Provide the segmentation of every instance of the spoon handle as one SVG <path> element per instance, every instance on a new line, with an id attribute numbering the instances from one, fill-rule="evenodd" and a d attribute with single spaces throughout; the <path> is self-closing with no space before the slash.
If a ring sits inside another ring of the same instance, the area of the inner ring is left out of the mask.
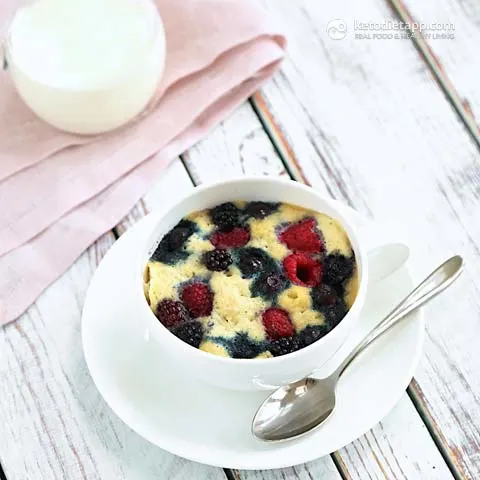
<path id="1" fill-rule="evenodd" d="M 428 276 L 387 315 L 379 324 L 374 327 L 352 351 L 332 375 L 338 378 L 360 353 L 364 351 L 371 343 L 401 321 L 404 317 L 430 300 L 447 288 L 458 278 L 463 270 L 463 259 L 459 256 L 453 256 L 442 264 Z"/>

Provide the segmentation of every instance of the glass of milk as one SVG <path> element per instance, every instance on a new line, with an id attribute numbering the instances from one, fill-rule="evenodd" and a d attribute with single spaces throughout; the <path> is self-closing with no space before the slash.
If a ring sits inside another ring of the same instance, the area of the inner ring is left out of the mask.
<path id="1" fill-rule="evenodd" d="M 7 66 L 14 84 L 20 96 L 33 112 L 46 122 L 61 130 L 79 134 L 96 134 L 110 131 L 128 123 L 144 112 L 157 90 L 164 70 L 166 51 L 166 41 L 162 20 L 154 3 L 149 0 L 35 0 L 16 12 L 10 26 L 5 47 Z"/>

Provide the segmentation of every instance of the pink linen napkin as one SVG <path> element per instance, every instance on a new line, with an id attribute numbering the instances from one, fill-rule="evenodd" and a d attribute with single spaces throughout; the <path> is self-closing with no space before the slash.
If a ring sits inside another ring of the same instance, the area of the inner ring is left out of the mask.
<path id="1" fill-rule="evenodd" d="M 155 0 L 165 24 L 167 40 L 167 66 L 156 103 L 148 114 L 138 122 L 115 132 L 94 137 L 82 137 L 58 131 L 39 120 L 23 103 L 14 90 L 7 71 L 0 74 L 0 206 L 0 325 L 16 319 L 38 296 L 43 290 L 62 274 L 83 251 L 104 233 L 114 227 L 156 180 L 169 161 L 198 141 L 227 116 L 277 70 L 284 55 L 285 40 L 253 0 L 184 0 L 180 2 Z M 22 0 L 2 0 L 0 6 L 0 34 L 9 14 Z"/>

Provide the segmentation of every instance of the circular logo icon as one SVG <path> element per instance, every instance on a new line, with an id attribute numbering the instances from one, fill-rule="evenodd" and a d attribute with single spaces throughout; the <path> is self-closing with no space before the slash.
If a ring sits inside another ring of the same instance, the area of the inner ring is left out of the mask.
<path id="1" fill-rule="evenodd" d="M 340 40 L 346 37 L 347 30 L 347 26 L 346 22 L 340 19 L 335 19 L 328 22 L 326 30 L 328 35 L 330 39 L 336 40 Z"/>

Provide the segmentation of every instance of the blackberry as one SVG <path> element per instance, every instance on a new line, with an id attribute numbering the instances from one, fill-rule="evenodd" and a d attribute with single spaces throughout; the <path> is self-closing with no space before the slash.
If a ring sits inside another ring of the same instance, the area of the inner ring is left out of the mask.
<path id="1" fill-rule="evenodd" d="M 241 212 L 240 209 L 230 202 L 226 202 L 211 209 L 210 214 L 213 223 L 223 230 L 228 231 L 239 225 L 240 215 Z"/>
<path id="2" fill-rule="evenodd" d="M 285 337 L 269 342 L 268 349 L 272 354 L 272 355 L 276 357 L 288 354 L 298 350 L 302 348 L 301 342 L 300 342 L 299 338 L 295 336 Z"/>
<path id="3" fill-rule="evenodd" d="M 175 336 L 186 343 L 196 348 L 200 347 L 203 337 L 203 328 L 200 322 L 194 320 L 192 321 L 185 322 L 175 327 L 170 330 Z"/>
<path id="4" fill-rule="evenodd" d="M 258 219 L 263 219 L 277 210 L 279 205 L 278 203 L 256 201 L 254 202 L 249 202 L 245 207 L 244 211 L 247 217 L 252 217 Z"/>
<path id="5" fill-rule="evenodd" d="M 325 317 L 327 326 L 330 331 L 332 329 L 346 316 L 348 309 L 342 297 L 338 295 L 336 289 L 335 289 L 329 285 L 323 284 L 311 290 L 311 296 L 313 307 L 322 313 Z"/>
<path id="6" fill-rule="evenodd" d="M 340 284 L 352 275 L 354 268 L 354 261 L 353 257 L 347 257 L 339 253 L 333 253 L 326 256 L 324 260 L 324 274 L 323 281 L 330 285 L 335 285 Z"/>
<path id="7" fill-rule="evenodd" d="M 308 326 L 303 329 L 298 335 L 298 339 L 303 348 L 313 343 L 324 336 L 328 331 L 328 327 L 325 325 L 318 325 L 314 326 Z"/>
<path id="8" fill-rule="evenodd" d="M 266 252 L 259 248 L 251 247 L 238 250 L 238 266 L 243 276 L 247 278 L 250 278 L 259 272 L 275 268 L 275 264 L 272 258 L 270 258 Z"/>
<path id="9" fill-rule="evenodd" d="M 320 309 L 326 305 L 331 305 L 335 303 L 337 299 L 338 295 L 334 288 L 329 285 L 321 284 L 311 290 L 311 296 L 313 304 L 315 308 Z"/>
<path id="10" fill-rule="evenodd" d="M 265 272 L 260 275 L 252 284 L 251 289 L 253 296 L 259 296 L 267 300 L 274 300 L 278 294 L 286 288 L 288 284 L 286 277 L 282 274 L 278 272 Z"/>
<path id="11" fill-rule="evenodd" d="M 202 257 L 202 263 L 211 271 L 225 271 L 232 263 L 232 258 L 230 254 L 227 250 L 223 249 L 216 249 L 216 250 L 205 252 Z"/>
<path id="12" fill-rule="evenodd" d="M 168 328 L 173 327 L 187 320 L 188 318 L 188 314 L 186 309 L 184 305 L 179 301 L 168 299 L 166 299 L 159 302 L 155 310 L 155 313 L 160 322 Z"/>
<path id="13" fill-rule="evenodd" d="M 162 239 L 151 257 L 151 261 L 156 261 L 172 265 L 178 262 L 186 259 L 189 255 L 183 248 L 189 237 L 196 231 L 197 227 L 194 222 L 187 220 L 181 220 L 178 224 L 167 233 Z"/>
<path id="14" fill-rule="evenodd" d="M 230 353 L 233 358 L 242 359 L 250 359 L 255 357 L 260 354 L 261 350 L 260 345 L 254 342 L 250 339 L 246 333 L 238 333 L 233 339 L 230 344 Z"/>
<path id="15" fill-rule="evenodd" d="M 335 303 L 331 305 L 326 306 L 322 311 L 324 313 L 329 329 L 330 330 L 334 328 L 344 318 L 348 312 L 348 309 L 344 301 L 339 296 Z"/>

